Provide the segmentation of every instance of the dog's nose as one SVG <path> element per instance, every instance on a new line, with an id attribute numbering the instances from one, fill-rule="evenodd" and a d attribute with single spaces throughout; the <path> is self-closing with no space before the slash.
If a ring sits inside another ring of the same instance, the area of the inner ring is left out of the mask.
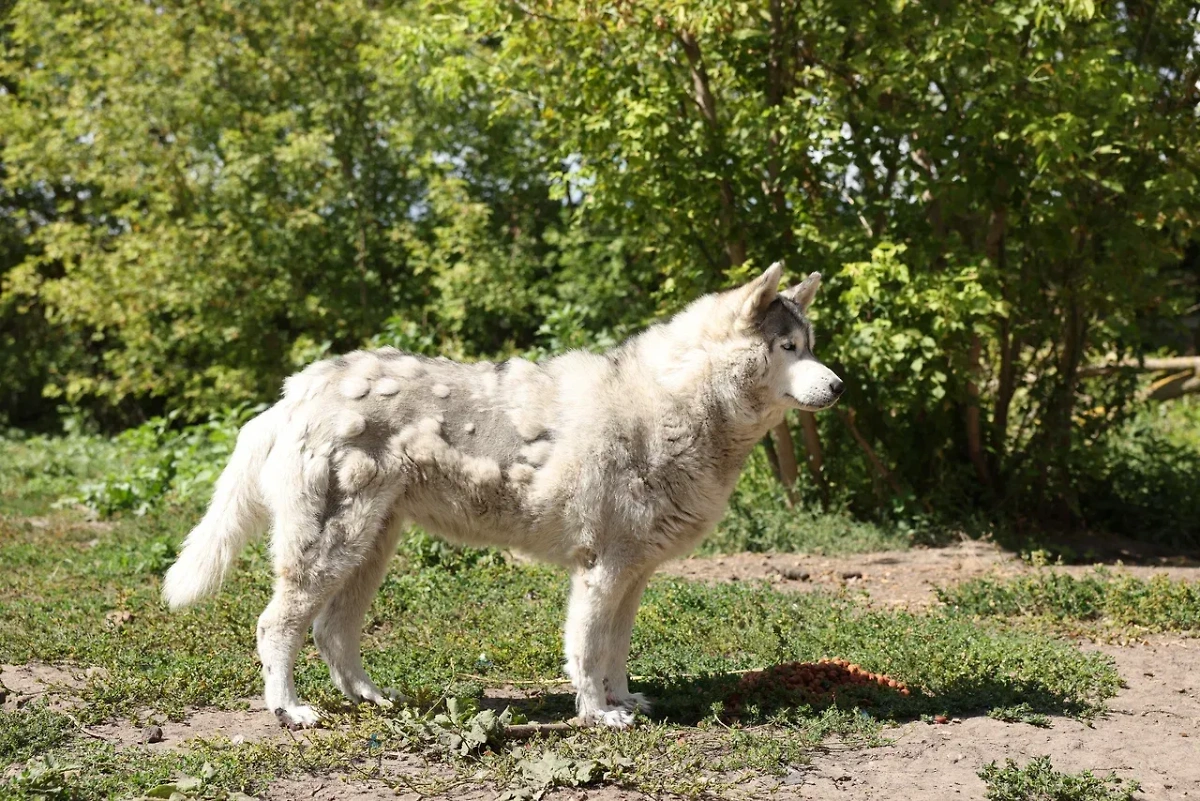
<path id="1" fill-rule="evenodd" d="M 834 378 L 830 384 L 830 389 L 835 396 L 839 396 L 844 392 L 845 386 L 843 381 L 839 378 Z"/>

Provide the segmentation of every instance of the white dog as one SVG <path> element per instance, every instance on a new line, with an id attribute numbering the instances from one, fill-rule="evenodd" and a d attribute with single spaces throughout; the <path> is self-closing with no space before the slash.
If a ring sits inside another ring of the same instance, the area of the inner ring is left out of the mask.
<path id="1" fill-rule="evenodd" d="M 388 705 L 388 697 L 363 671 L 360 648 L 362 622 L 404 528 L 412 522 L 455 543 L 509 547 L 570 569 L 572 583 L 565 632 L 566 671 L 576 686 L 578 716 L 584 723 L 626 727 L 647 701 L 629 691 L 626 669 L 633 622 L 645 584 L 661 562 L 690 552 L 719 520 L 748 453 L 789 408 L 819 411 L 832 405 L 843 391 L 843 381 L 814 357 L 812 328 L 804 314 L 820 284 L 819 273 L 779 294 L 780 263 L 740 288 L 703 297 L 667 322 L 655 325 L 602 356 L 575 351 L 537 364 L 522 360 L 468 364 L 410 355 L 388 348 L 317 362 L 286 381 L 282 399 L 244 427 L 205 516 L 187 538 L 179 558 L 167 574 L 162 594 L 172 608 L 184 607 L 217 590 L 239 551 L 252 536 L 271 526 L 276 592 L 257 623 L 267 707 L 289 728 L 316 725 L 319 715 L 296 695 L 293 665 L 309 627 L 336 684 L 350 699 Z"/>

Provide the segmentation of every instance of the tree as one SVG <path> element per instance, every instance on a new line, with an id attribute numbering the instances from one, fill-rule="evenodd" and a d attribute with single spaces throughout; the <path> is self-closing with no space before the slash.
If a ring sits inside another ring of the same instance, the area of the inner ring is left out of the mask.
<path id="1" fill-rule="evenodd" d="M 664 305 L 742 278 L 747 270 L 784 256 L 793 270 L 827 272 L 833 292 L 819 308 L 821 329 L 833 332 L 828 350 L 852 385 L 838 427 L 826 427 L 839 460 L 854 446 L 884 485 L 925 500 L 955 482 L 973 497 L 1058 499 L 1070 507 L 1070 461 L 1124 412 L 1122 379 L 1084 381 L 1078 370 L 1089 358 L 1147 348 L 1145 318 L 1168 316 L 1178 307 L 1161 278 L 1195 234 L 1197 211 L 1197 12 L 1189 3 L 1022 2 L 1001 4 L 800 2 L 763 4 L 582 2 L 516 4 L 480 16 L 504 42 L 494 79 L 535 95 L 544 120 L 543 140 L 573 160 L 591 212 L 639 234 L 665 274 Z"/>

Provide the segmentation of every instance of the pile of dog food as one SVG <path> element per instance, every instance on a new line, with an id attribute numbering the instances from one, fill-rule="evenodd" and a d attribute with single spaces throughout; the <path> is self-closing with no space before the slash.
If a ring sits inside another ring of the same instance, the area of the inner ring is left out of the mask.
<path id="1" fill-rule="evenodd" d="M 857 704 L 870 705 L 880 692 L 894 692 L 904 696 L 910 695 L 910 690 L 905 684 L 886 675 L 870 672 L 844 659 L 822 659 L 817 662 L 792 662 L 745 674 L 725 701 L 726 714 L 734 718 L 747 706 L 753 705 L 763 708 L 800 705 L 825 706 L 834 703 L 840 698 Z"/>

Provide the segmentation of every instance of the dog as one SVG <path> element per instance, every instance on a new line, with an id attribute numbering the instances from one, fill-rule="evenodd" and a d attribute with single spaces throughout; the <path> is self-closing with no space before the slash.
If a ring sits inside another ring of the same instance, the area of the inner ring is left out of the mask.
<path id="1" fill-rule="evenodd" d="M 314 363 L 286 380 L 280 401 L 244 426 L 205 515 L 188 537 L 163 583 L 164 601 L 175 610 L 215 592 L 248 540 L 269 527 L 276 588 L 256 627 L 268 709 L 289 729 L 317 725 L 321 716 L 298 697 L 293 680 L 294 663 L 309 628 L 337 688 L 353 701 L 389 706 L 394 696 L 379 688 L 363 669 L 360 646 L 363 619 L 405 528 L 414 523 L 455 544 L 506 547 L 569 569 L 571 586 L 564 634 L 565 670 L 575 687 L 579 723 L 627 728 L 648 700 L 629 690 L 626 667 L 635 615 L 650 575 L 662 562 L 689 553 L 720 519 L 747 455 L 789 409 L 820 410 L 832 406 L 843 392 L 843 381 L 813 355 L 813 329 L 805 314 L 821 282 L 818 272 L 781 293 L 782 264 L 776 263 L 745 286 L 701 297 L 669 320 L 655 324 L 604 354 L 572 352 L 538 363 L 516 358 L 497 363 L 461 363 L 383 348 Z"/>

